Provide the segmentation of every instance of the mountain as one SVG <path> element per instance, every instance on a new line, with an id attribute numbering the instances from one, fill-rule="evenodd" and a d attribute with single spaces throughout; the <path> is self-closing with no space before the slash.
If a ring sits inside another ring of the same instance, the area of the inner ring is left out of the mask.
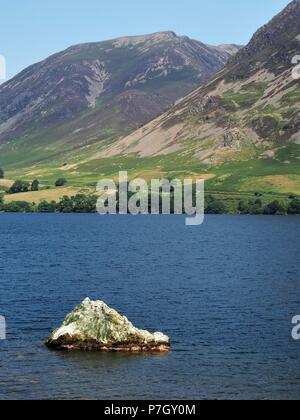
<path id="1" fill-rule="evenodd" d="M 106 156 L 113 155 L 121 150 L 123 154 L 137 153 L 141 156 L 147 156 L 170 153 L 175 150 L 191 149 L 191 141 L 193 144 L 193 151 L 200 160 L 210 163 L 233 157 L 235 151 L 238 155 L 246 145 L 256 151 L 265 154 L 268 149 L 273 150 L 286 145 L 288 141 L 300 142 L 300 94 L 299 81 L 292 78 L 292 59 L 300 52 L 300 0 L 295 0 L 282 12 L 255 34 L 248 45 L 237 53 L 229 62 L 227 66 L 207 83 L 181 100 L 171 109 L 144 127 L 113 145 L 105 152 Z"/>
<path id="2" fill-rule="evenodd" d="M 173 105 L 175 101 L 206 81 L 224 66 L 230 56 L 238 51 L 239 46 L 209 46 L 186 37 L 180 37 L 172 32 L 163 32 L 145 36 L 127 37 L 103 42 L 78 45 L 70 48 L 26 69 L 11 80 L 0 86 L 0 155 L 0 161 L 16 163 L 22 158 L 31 163 L 56 153 L 60 153 L 105 140 L 113 140 L 123 134 L 129 133 L 152 119 Z M 14 151 L 19 151 L 19 158 Z"/>
<path id="3" fill-rule="evenodd" d="M 200 46 L 203 58 L 203 50 L 225 54 L 237 52 L 226 65 L 209 79 L 199 69 L 191 75 L 190 70 L 176 68 L 174 55 L 179 59 L 183 53 L 179 46 L 185 45 L 186 63 L 191 66 L 192 58 L 191 51 L 186 45 L 200 45 L 195 41 L 178 37 L 172 33 L 155 34 L 147 37 L 124 38 L 109 42 L 109 56 L 116 54 L 120 59 L 114 73 L 114 83 L 106 81 L 95 103 L 89 98 L 88 112 L 80 110 L 79 115 L 70 120 L 65 116 L 66 124 L 49 123 L 49 129 L 39 129 L 39 119 L 35 122 L 36 135 L 29 134 L 11 139 L 7 135 L 9 128 L 1 134 L 0 166 L 8 170 L 10 179 L 20 177 L 29 180 L 37 176 L 46 186 L 59 177 L 66 177 L 71 185 L 92 187 L 102 177 L 113 177 L 121 170 L 128 170 L 130 176 L 141 176 L 147 179 L 154 177 L 173 177 L 200 176 L 206 179 L 206 190 L 232 194 L 252 194 L 285 195 L 300 194 L 300 89 L 299 85 L 300 41 L 300 0 L 294 0 L 280 13 L 255 33 L 248 45 L 241 49 L 237 46 Z M 143 59 L 157 49 L 162 38 L 170 40 L 172 48 L 159 48 L 160 54 L 166 50 L 169 64 L 172 58 L 172 70 L 166 71 L 165 63 L 154 78 L 152 71 L 144 71 L 142 80 L 128 76 L 127 66 L 136 68 L 136 61 L 127 57 L 131 54 Z M 167 96 L 171 91 L 173 96 L 165 106 L 169 109 L 144 125 L 142 119 L 136 118 L 136 113 L 144 109 L 149 112 L 147 119 L 151 117 L 149 98 L 157 105 L 157 97 Z M 171 106 L 167 105 L 181 95 L 183 89 L 190 90 L 193 83 L 200 85 Z M 0 93 L 9 92 L 17 83 L 15 79 L 0 88 Z M 111 94 L 115 86 L 121 86 L 116 81 L 123 77 L 121 93 Z M 69 79 L 78 89 L 77 72 L 73 72 Z M 57 77 L 56 92 L 60 85 L 65 85 L 65 78 Z M 66 52 L 48 60 L 66 59 Z M 72 62 L 74 66 L 74 50 L 88 47 L 72 47 Z M 71 88 L 65 98 L 71 98 L 71 93 L 79 91 Z M 137 104 L 136 94 L 142 101 L 135 108 L 132 103 Z M 65 104 L 59 109 L 65 113 L 68 108 Z M 54 103 L 52 110 L 61 102 L 57 99 Z M 28 125 L 32 124 L 34 120 L 27 118 Z M 14 102 L 12 97 L 9 102 L 10 107 Z M 128 96 L 134 99 L 128 104 Z M 126 106 L 120 98 L 126 98 Z M 121 59 L 120 50 L 126 57 Z M 49 114 L 45 113 L 43 123 Z M 73 104 L 79 106 L 79 100 Z"/>
<path id="4" fill-rule="evenodd" d="M 297 69 L 293 63 L 300 62 L 300 0 L 295 0 L 266 25 L 257 31 L 247 46 L 241 49 L 218 74 L 214 76 L 205 84 L 177 102 L 175 106 L 145 126 L 102 151 L 98 157 L 128 156 L 135 155 L 141 158 L 162 157 L 176 155 L 176 159 L 189 157 L 210 168 L 210 172 L 217 173 L 220 166 L 225 164 L 222 179 L 218 177 L 210 185 L 234 187 L 234 189 L 247 188 L 246 181 L 251 181 L 255 189 L 255 181 L 271 189 L 281 191 L 289 187 L 300 192 L 300 90 L 299 81 L 293 77 Z M 243 183 L 239 181 L 245 176 Z M 254 168 L 252 173 L 249 168 Z"/>

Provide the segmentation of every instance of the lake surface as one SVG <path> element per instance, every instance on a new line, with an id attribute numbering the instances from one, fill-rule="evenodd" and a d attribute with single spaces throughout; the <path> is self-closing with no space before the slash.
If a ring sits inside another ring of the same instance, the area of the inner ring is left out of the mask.
<path id="1" fill-rule="evenodd" d="M 232 399 L 277 398 L 300 399 L 300 343 L 291 339 L 291 318 L 300 312 L 300 217 L 249 217 L 207 216 L 204 225 L 196 227 L 186 227 L 182 216 L 126 216 L 14 214 L 0 214 L 0 314 L 7 318 L 7 341 L 0 341 L 0 399 L 60 398 L 73 399 Z M 93 299 L 100 299 L 127 316 L 137 327 L 166 333 L 171 337 L 173 351 L 166 355 L 132 355 L 64 353 L 50 351 L 42 344 L 54 327 L 60 326 L 66 314 L 87 296 Z"/>

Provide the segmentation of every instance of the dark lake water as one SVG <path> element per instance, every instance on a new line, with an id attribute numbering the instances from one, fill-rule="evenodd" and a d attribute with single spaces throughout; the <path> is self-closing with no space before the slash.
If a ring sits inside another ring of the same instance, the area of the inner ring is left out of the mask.
<path id="1" fill-rule="evenodd" d="M 300 343 L 291 339 L 291 318 L 300 312 L 300 219 L 296 217 L 249 217 L 207 216 L 203 226 L 186 228 L 182 216 L 146 216 L 44 215 L 0 214 L 0 314 L 7 319 L 7 341 L 0 341 L 0 399 L 64 398 L 73 399 L 232 399 L 277 398 L 300 399 Z M 93 299 L 101 299 L 128 317 L 137 327 L 167 333 L 172 339 L 173 352 L 166 355 L 127 355 L 60 353 L 50 351 L 42 344 L 53 328 L 59 326 L 67 313 L 87 296 Z"/>

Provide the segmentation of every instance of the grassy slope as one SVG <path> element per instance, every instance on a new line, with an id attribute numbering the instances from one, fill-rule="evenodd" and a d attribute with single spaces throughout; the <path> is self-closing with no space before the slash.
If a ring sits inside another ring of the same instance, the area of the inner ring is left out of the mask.
<path id="1" fill-rule="evenodd" d="M 141 177 L 148 179 L 166 177 L 171 178 L 202 177 L 206 179 L 206 190 L 224 193 L 252 194 L 258 191 L 271 196 L 287 196 L 291 194 L 300 194 L 300 145 L 283 140 L 272 149 L 277 151 L 274 157 L 264 158 L 259 157 L 264 150 L 256 147 L 250 142 L 244 141 L 242 149 L 229 156 L 225 157 L 222 163 L 211 165 L 205 164 L 195 157 L 194 148 L 200 147 L 205 148 L 205 142 L 200 142 L 196 139 L 185 140 L 185 147 L 180 151 L 174 154 L 143 158 L 135 156 L 119 156 L 108 158 L 92 159 L 111 142 L 104 141 L 85 145 L 76 144 L 72 142 L 62 145 L 61 141 L 49 144 L 46 132 L 40 134 L 39 138 L 32 139 L 24 138 L 0 148 L 0 167 L 4 167 L 7 179 L 20 179 L 31 181 L 37 178 L 44 185 L 53 186 L 57 178 L 67 178 L 69 187 L 80 188 L 87 187 L 93 189 L 99 179 L 107 178 L 116 178 L 119 171 L 128 171 L 130 178 Z M 298 112 L 299 96 L 297 88 L 282 98 L 281 105 L 277 109 L 271 106 L 261 107 L 253 107 L 247 114 L 250 120 L 266 116 L 278 120 L 278 131 Z M 228 92 L 223 95 L 223 106 L 226 106 L 228 115 L 237 118 L 236 111 L 245 108 L 246 110 L 261 97 L 266 87 L 264 83 L 250 85 L 247 91 L 238 93 Z M 28 195 L 21 198 L 31 201 L 39 201 L 39 199 Z M 60 135 L 70 132 L 70 125 L 66 124 Z M 276 130 L 275 138 L 280 134 Z M 54 199 L 60 198 L 54 193 Z M 13 199 L 22 199 L 16 195 Z M 33 143 L 36 147 L 32 148 Z"/>
<path id="2" fill-rule="evenodd" d="M 193 155 L 194 149 L 200 146 L 205 148 L 205 142 L 199 143 L 198 139 L 185 140 L 185 148 L 175 154 L 144 158 L 140 158 L 136 156 L 120 156 L 90 160 L 110 143 L 105 141 L 84 145 L 72 142 L 62 145 L 60 140 L 50 145 L 48 141 L 47 133 L 40 133 L 39 138 L 32 139 L 28 142 L 27 137 L 0 147 L 0 167 L 4 167 L 7 179 L 20 179 L 31 181 L 37 178 L 42 184 L 52 187 L 56 179 L 62 177 L 68 179 L 68 186 L 73 188 L 75 193 L 81 188 L 89 188 L 94 189 L 98 180 L 105 178 L 116 178 L 119 171 L 128 171 L 130 178 L 142 177 L 148 180 L 154 177 L 159 178 L 167 177 L 171 178 L 202 177 L 206 179 L 206 190 L 230 196 L 235 194 L 244 195 L 252 195 L 256 192 L 260 192 L 269 197 L 286 197 L 292 194 L 300 195 L 300 145 L 283 140 L 272 148 L 276 153 L 274 157 L 264 158 L 259 157 L 264 150 L 260 150 L 250 142 L 245 141 L 242 150 L 224 158 L 223 164 L 206 165 Z M 223 93 L 223 103 L 229 116 L 237 120 L 236 112 L 245 108 L 249 119 L 251 120 L 267 116 L 279 122 L 273 137 L 275 138 L 280 134 L 284 125 L 299 111 L 299 93 L 298 88 L 283 96 L 279 109 L 271 106 L 261 107 L 253 107 L 248 111 L 249 106 L 253 105 L 262 95 L 266 88 L 264 83 L 250 84 L 246 90 L 238 93 L 230 92 Z M 37 202 L 41 199 L 38 193 L 21 196 L 17 194 L 7 200 L 17 200 L 24 199 Z M 48 199 L 60 199 L 58 189 L 52 192 Z M 63 136 L 70 131 L 70 125 L 66 124 L 60 135 Z M 31 148 L 33 143 L 37 147 Z"/>
<path id="3" fill-rule="evenodd" d="M 58 201 L 64 196 L 73 196 L 79 193 L 89 194 L 93 190 L 86 188 L 82 189 L 73 187 L 66 187 L 64 188 L 57 188 L 41 190 L 36 192 L 31 192 L 8 195 L 5 196 L 5 203 L 10 203 L 14 201 L 25 201 L 31 203 L 38 203 L 44 200 L 48 202 L 54 201 Z"/>
<path id="4" fill-rule="evenodd" d="M 31 202 L 38 202 L 42 199 L 50 200 L 57 200 L 64 195 L 74 195 L 83 188 L 88 188 L 90 193 L 94 191 L 97 181 L 104 178 L 117 178 L 119 171 L 128 171 L 130 178 L 142 177 L 148 180 L 152 178 L 184 178 L 189 177 L 196 178 L 201 177 L 206 179 L 206 190 L 228 198 L 232 197 L 251 196 L 257 192 L 263 193 L 268 200 L 275 197 L 284 198 L 292 194 L 300 195 L 300 145 L 294 144 L 288 144 L 277 152 L 275 158 L 259 159 L 253 159 L 241 161 L 231 161 L 219 165 L 209 166 L 200 162 L 194 157 L 177 154 L 147 158 L 140 158 L 133 156 L 96 159 L 79 164 L 78 167 L 71 165 L 62 166 L 62 157 L 56 161 L 46 162 L 28 170 L 8 170 L 5 176 L 9 179 L 21 179 L 30 181 L 37 177 L 43 185 L 53 188 L 55 180 L 60 177 L 68 178 L 68 188 L 47 190 L 36 193 L 19 194 L 7 197 L 6 201 L 23 200 Z M 69 162 L 74 162 L 73 157 Z"/>

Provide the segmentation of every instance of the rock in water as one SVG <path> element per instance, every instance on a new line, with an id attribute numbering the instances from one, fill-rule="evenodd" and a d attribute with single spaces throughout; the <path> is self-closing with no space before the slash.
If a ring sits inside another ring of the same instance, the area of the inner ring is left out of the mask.
<path id="1" fill-rule="evenodd" d="M 50 338 L 47 340 L 46 345 L 50 348 L 58 350 L 71 350 L 118 352 L 168 352 L 170 349 L 170 338 L 161 333 L 157 332 L 152 334 L 147 331 L 136 329 L 128 319 L 109 307 L 104 302 L 98 301 L 91 301 L 88 297 L 70 313 L 66 318 L 62 326 L 53 332 Z"/>

